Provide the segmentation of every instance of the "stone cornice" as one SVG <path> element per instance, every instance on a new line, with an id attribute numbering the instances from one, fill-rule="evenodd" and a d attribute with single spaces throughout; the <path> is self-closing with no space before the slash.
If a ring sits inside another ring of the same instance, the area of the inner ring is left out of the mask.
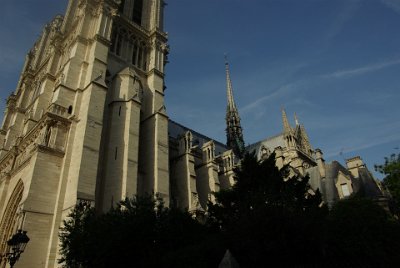
<path id="1" fill-rule="evenodd" d="M 65 153 L 64 151 L 59 150 L 51 148 L 46 146 L 40 145 L 37 146 L 37 151 L 40 152 L 47 153 L 60 158 L 64 157 Z"/>
<path id="2" fill-rule="evenodd" d="M 150 37 L 159 39 L 160 40 L 166 43 L 168 39 L 168 34 L 159 30 L 158 28 L 155 29 L 150 32 Z"/>
<path id="3" fill-rule="evenodd" d="M 110 46 L 111 42 L 112 41 L 110 41 L 104 37 L 98 34 L 96 34 L 94 38 L 94 40 L 99 42 L 107 46 Z"/>
<path id="4" fill-rule="evenodd" d="M 134 23 L 129 20 L 124 16 L 116 16 L 115 22 L 117 27 L 120 26 L 125 27 L 129 32 L 129 30 L 135 32 L 133 33 L 137 34 L 144 39 L 146 39 L 150 37 L 150 32 L 144 28 Z"/>
<path id="5" fill-rule="evenodd" d="M 150 70 L 145 74 L 148 76 L 153 75 L 157 75 L 161 77 L 162 78 L 166 77 L 165 76 L 165 74 L 158 70 L 159 69 L 154 68 Z"/>

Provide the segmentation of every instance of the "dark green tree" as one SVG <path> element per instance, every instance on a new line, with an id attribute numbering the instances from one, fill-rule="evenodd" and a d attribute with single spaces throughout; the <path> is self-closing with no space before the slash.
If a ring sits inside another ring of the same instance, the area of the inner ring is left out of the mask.
<path id="1" fill-rule="evenodd" d="M 396 214 L 399 214 L 400 198 L 400 154 L 396 155 L 397 154 L 393 154 L 389 157 L 385 157 L 385 163 L 381 165 L 375 165 L 375 170 L 385 175 L 383 182 L 384 186 L 388 189 L 392 197 L 394 202 L 395 210 Z"/>
<path id="2" fill-rule="evenodd" d="M 74 268 L 77 267 L 88 267 L 88 262 L 90 258 L 86 257 L 91 253 L 86 251 L 90 248 L 91 244 L 88 239 L 89 233 L 85 231 L 88 227 L 88 223 L 95 217 L 95 212 L 93 208 L 91 208 L 89 203 L 82 202 L 77 204 L 64 222 L 64 226 L 61 228 L 60 237 L 61 245 L 60 254 L 62 256 L 58 263 L 62 263 L 66 267 Z"/>
<path id="3" fill-rule="evenodd" d="M 336 203 L 330 212 L 326 220 L 325 237 L 325 250 L 326 254 L 325 259 L 326 263 L 332 265 L 329 267 L 397 267 L 400 262 L 400 254 L 397 252 L 400 247 L 400 224 L 395 220 L 381 207 L 372 200 L 356 196 L 347 199 L 343 200 Z"/>
<path id="4" fill-rule="evenodd" d="M 105 267 L 209 267 L 216 266 L 222 257 L 225 249 L 220 245 L 218 234 L 192 218 L 191 214 L 174 209 L 165 208 L 161 199 L 149 196 L 123 200 L 117 207 L 104 214 L 96 215 L 95 210 L 84 204 L 78 204 L 69 216 L 64 222 L 64 226 L 61 230 L 61 253 L 62 257 L 59 262 L 66 267 L 94 267 L 98 268 Z"/>
<path id="5" fill-rule="evenodd" d="M 322 234 L 323 220 L 327 212 L 326 207 L 320 207 L 322 201 L 319 191 L 313 193 L 310 188 L 307 176 L 293 176 L 289 178 L 289 166 L 280 170 L 276 167 L 274 154 L 264 161 L 258 161 L 253 154 L 246 154 L 240 165 L 235 171 L 235 179 L 236 183 L 231 189 L 215 193 L 216 204 L 209 203 L 209 211 L 211 223 L 217 225 L 221 230 L 227 245 L 242 267 L 271 267 L 275 266 L 280 267 L 299 265 L 311 265 L 322 256 Z"/>

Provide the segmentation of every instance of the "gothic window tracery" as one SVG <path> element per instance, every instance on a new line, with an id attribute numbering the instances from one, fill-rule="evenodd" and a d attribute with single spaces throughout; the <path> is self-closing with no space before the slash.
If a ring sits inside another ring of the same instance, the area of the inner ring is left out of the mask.
<path id="1" fill-rule="evenodd" d="M 111 41 L 110 52 L 129 61 L 133 65 L 143 70 L 147 70 L 147 62 L 148 52 L 147 43 L 139 38 L 133 33 L 120 27 L 113 30 Z"/>

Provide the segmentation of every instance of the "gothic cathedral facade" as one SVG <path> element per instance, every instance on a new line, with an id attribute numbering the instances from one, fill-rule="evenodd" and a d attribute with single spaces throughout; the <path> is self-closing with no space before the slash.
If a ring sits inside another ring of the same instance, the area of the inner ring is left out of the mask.
<path id="1" fill-rule="evenodd" d="M 100 210 L 108 210 L 113 203 L 136 194 L 157 192 L 169 203 L 169 176 L 168 121 L 164 104 L 164 65 L 168 51 L 167 36 L 163 29 L 163 10 L 164 4 L 162 0 L 70 0 L 64 17 L 58 16 L 44 28 L 42 35 L 28 54 L 15 92 L 8 98 L 3 125 L 0 131 L 0 220 L 0 256 L 7 252 L 7 241 L 16 230 L 21 228 L 27 231 L 31 241 L 18 263 L 18 267 L 57 267 L 58 235 L 61 222 L 79 200 L 94 202 Z M 0 267 L 5 267 L 6 261 L 3 257 Z"/>
<path id="2" fill-rule="evenodd" d="M 291 127 L 283 110 L 284 133 L 245 147 L 239 114 L 234 101 L 229 65 L 225 64 L 228 102 L 226 117 L 227 145 L 220 143 L 169 119 L 164 104 L 164 69 L 168 52 L 167 35 L 163 29 L 164 0 L 69 0 L 65 17 L 58 16 L 45 26 L 42 34 L 28 54 L 15 92 L 9 96 L 0 135 L 0 245 L 1 267 L 6 267 L 5 253 L 10 250 L 6 243 L 19 228 L 27 231 L 30 241 L 17 266 L 29 268 L 58 267 L 59 227 L 77 202 L 90 202 L 101 212 L 107 211 L 116 203 L 125 198 L 146 193 L 158 193 L 168 205 L 191 211 L 206 210 L 207 200 L 213 200 L 212 192 L 231 187 L 234 182 L 234 166 L 245 151 L 254 151 L 260 159 L 275 151 L 278 166 L 289 165 L 295 173 L 311 175 L 311 186 L 323 193 L 325 202 L 329 204 L 356 191 L 367 182 L 380 193 L 359 157 L 349 160 L 347 169 L 336 162 L 325 165 L 321 150 L 313 150 L 303 126 L 296 121 L 296 128 Z"/>

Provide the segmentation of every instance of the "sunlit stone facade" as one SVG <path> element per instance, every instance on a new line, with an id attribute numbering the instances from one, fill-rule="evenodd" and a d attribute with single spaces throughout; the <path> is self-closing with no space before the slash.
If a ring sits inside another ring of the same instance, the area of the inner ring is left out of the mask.
<path id="1" fill-rule="evenodd" d="M 3 122 L 0 131 L 0 256 L 4 256 L 8 249 L 6 242 L 19 228 L 27 231 L 30 241 L 17 266 L 26 268 L 57 267 L 59 244 L 58 233 L 63 220 L 78 201 L 90 202 L 100 211 L 106 211 L 118 201 L 136 194 L 157 193 L 163 198 L 167 206 L 174 206 L 191 211 L 205 210 L 208 198 L 213 200 L 212 192 L 231 187 L 233 183 L 233 168 L 238 162 L 232 150 L 224 145 L 168 119 L 164 102 L 164 69 L 168 52 L 167 36 L 163 29 L 163 0 L 70 0 L 64 17 L 58 16 L 45 26 L 41 35 L 28 54 L 16 90 L 8 98 Z M 278 167 L 289 164 L 295 173 L 311 175 L 312 188 L 321 188 L 328 203 L 350 194 L 358 189 L 353 180 L 361 176 L 360 169 L 364 166 L 359 158 L 348 161 L 348 168 L 332 168 L 324 162 L 320 151 L 312 149 L 304 128 L 298 124 L 292 130 L 284 114 L 284 134 L 260 142 L 247 148 L 250 152 L 254 149 L 261 160 L 275 150 Z M 235 122 L 230 126 L 240 152 L 244 144 L 238 112 L 231 109 Z M 0 267 L 6 267 L 6 259 L 2 257 Z M 232 107 L 233 99 L 232 90 L 228 90 Z"/>
<path id="2" fill-rule="evenodd" d="M 64 17 L 59 16 L 46 25 L 40 37 L 28 54 L 15 92 L 8 98 L 4 119 L 0 133 L 0 255 L 7 251 L 6 242 L 19 227 L 27 231 L 30 241 L 17 266 L 22 267 L 56 267 L 57 263 L 59 227 L 71 208 L 80 200 L 92 201 L 101 210 L 106 210 L 121 199 L 145 192 L 158 192 L 169 203 L 168 119 L 164 105 L 164 64 L 168 51 L 167 36 L 163 29 L 163 0 L 70 0 Z M 5 266 L 5 259 L 1 259 L 1 267 Z"/>

